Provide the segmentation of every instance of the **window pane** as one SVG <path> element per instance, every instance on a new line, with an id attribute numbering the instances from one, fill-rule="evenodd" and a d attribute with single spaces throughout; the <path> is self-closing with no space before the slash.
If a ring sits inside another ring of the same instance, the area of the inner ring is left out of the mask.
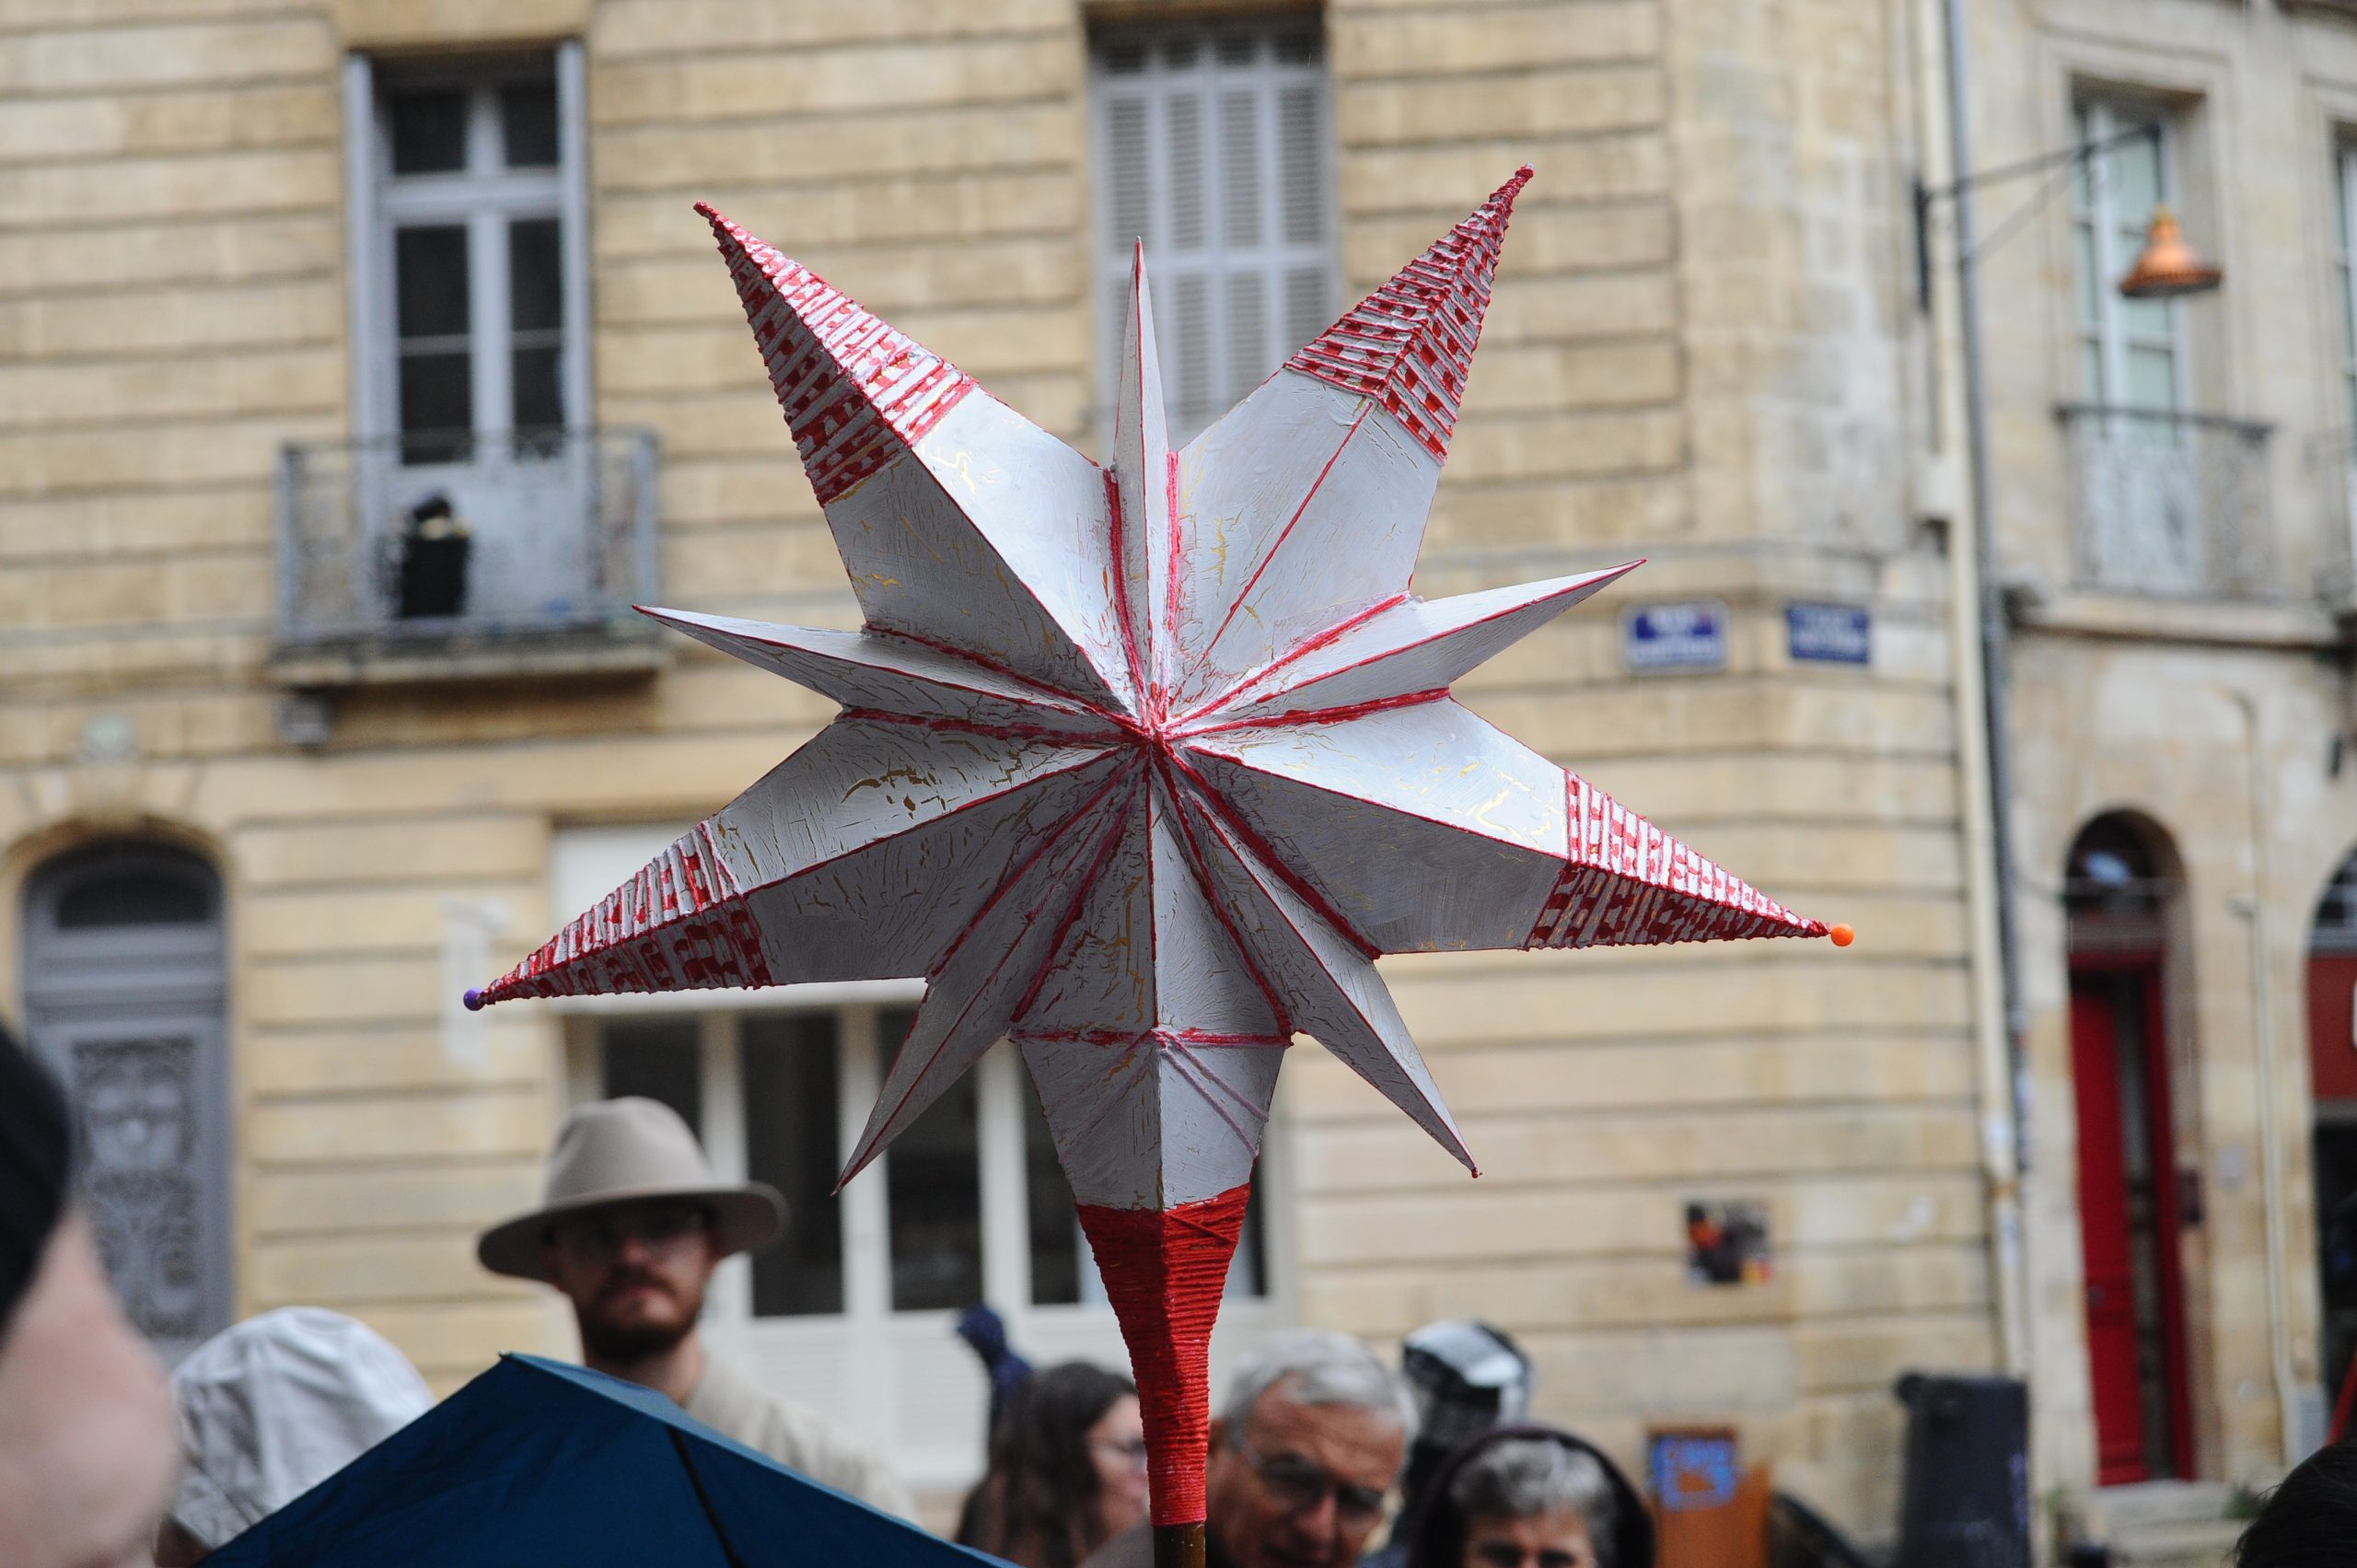
<path id="1" fill-rule="evenodd" d="M 1166 170 L 1171 245 L 1183 250 L 1202 248 L 1207 240 L 1202 99 L 1192 92 L 1172 96 L 1165 100 Z"/>
<path id="2" fill-rule="evenodd" d="M 1220 99 L 1221 178 L 1224 240 L 1230 247 L 1254 247 L 1262 239 L 1262 154 L 1260 143 L 1260 104 L 1255 94 L 1243 88 L 1224 92 Z"/>
<path id="3" fill-rule="evenodd" d="M 2176 402 L 2175 366 L 2174 355 L 2165 351 L 2142 348 L 2131 348 L 2126 356 L 2126 400 L 2131 405 L 2142 408 L 2172 409 Z"/>
<path id="4" fill-rule="evenodd" d="M 605 1097 L 641 1096 L 659 1101 L 677 1110 L 701 1138 L 702 1120 L 700 1026 L 694 1018 L 636 1021 L 609 1024 L 603 1031 L 603 1085 Z"/>
<path id="5" fill-rule="evenodd" d="M 1072 1191 L 1058 1162 L 1051 1135 L 1027 1073 L 1022 1096 L 1025 1110 L 1026 1192 L 1030 1249 L 1031 1299 L 1034 1305 L 1072 1305 L 1081 1301 L 1080 1263 L 1081 1240 Z"/>
<path id="6" fill-rule="evenodd" d="M 510 168 L 552 168 L 560 161 L 555 92 L 553 83 L 538 82 L 511 85 L 500 92 L 505 162 Z"/>
<path id="7" fill-rule="evenodd" d="M 201 923 L 212 918 L 211 900 L 206 889 L 191 880 L 153 872 L 135 872 L 82 881 L 61 895 L 56 905 L 55 923 L 61 930 L 157 924 Z"/>
<path id="8" fill-rule="evenodd" d="M 1280 90 L 1276 99 L 1277 153 L 1280 164 L 1280 192 L 1284 239 L 1289 243 L 1317 243 L 1324 239 L 1325 215 L 1323 201 L 1326 185 L 1319 89 L 1309 85 Z"/>
<path id="9" fill-rule="evenodd" d="M 518 348 L 512 354 L 514 427 L 519 431 L 559 429 L 564 424 L 561 381 L 561 350 L 555 346 Z"/>
<path id="10" fill-rule="evenodd" d="M 2096 157 L 2085 157 L 2076 160 L 2073 170 L 2074 195 L 2082 211 L 2092 211 L 2097 206 L 2097 193 L 2103 184 L 2098 166 L 2102 160 Z M 2103 133 L 2093 105 L 2083 102 L 2074 107 L 2075 145 L 2084 147 L 2096 139 Z"/>
<path id="11" fill-rule="evenodd" d="M 841 1204 L 831 1192 L 838 1166 L 838 1037 L 832 1014 L 748 1018 L 741 1036 L 748 1175 L 778 1188 L 788 1202 L 788 1227 L 779 1244 L 752 1255 L 753 1312 L 760 1317 L 841 1313 L 844 1304 Z"/>
<path id="12" fill-rule="evenodd" d="M 1189 439 L 1222 412 L 1218 400 L 1210 282 L 1199 273 L 1177 276 L 1167 295 L 1157 294 L 1157 303 L 1166 298 L 1169 303 L 1157 310 L 1159 349 L 1164 357 L 1166 384 L 1170 395 L 1174 443 Z"/>
<path id="13" fill-rule="evenodd" d="M 2143 218 L 2161 200 L 2159 158 L 2154 141 L 2140 139 L 2122 144 L 2114 153 L 2111 209 L 2123 226 L 2134 224 L 2141 227 Z M 2123 133 L 2140 123 L 2139 120 L 2122 117 L 2118 126 Z"/>
<path id="14" fill-rule="evenodd" d="M 403 354 L 400 360 L 399 396 L 404 461 L 414 464 L 460 460 L 471 443 L 471 356 L 462 352 Z"/>
<path id="15" fill-rule="evenodd" d="M 1225 395 L 1230 401 L 1240 400 L 1271 369 L 1269 354 L 1265 274 L 1257 271 L 1232 273 L 1225 280 L 1225 326 L 1227 359 Z"/>
<path id="16" fill-rule="evenodd" d="M 563 325 L 562 273 L 558 219 L 545 218 L 513 222 L 509 227 L 509 252 L 511 326 L 518 331 L 559 328 Z"/>
<path id="17" fill-rule="evenodd" d="M 896 1312 L 957 1308 L 981 1300 L 982 1289 L 978 1109 L 975 1078 L 970 1072 L 924 1111 L 893 1142 L 887 1155 L 891 1274 L 891 1307 Z M 914 1013 L 896 1008 L 879 1017 L 879 1035 L 895 1057 L 904 1041 Z"/>
<path id="18" fill-rule="evenodd" d="M 2165 299 L 2137 299 L 2122 298 L 2118 301 L 2118 320 L 2121 331 L 2130 342 L 2142 341 L 2154 346 L 2167 343 L 2174 338 L 2176 316 L 2171 301 Z"/>
<path id="19" fill-rule="evenodd" d="M 467 162 L 467 93 L 459 87 L 396 92 L 389 99 L 392 173 L 399 175 L 462 171 Z"/>
<path id="20" fill-rule="evenodd" d="M 404 339 L 465 335 L 470 327 L 468 235 L 463 225 L 401 227 L 395 234 L 395 262 L 398 335 Z"/>
<path id="21" fill-rule="evenodd" d="M 1267 1294 L 1267 1267 L 1264 1218 L 1265 1202 L 1256 1162 L 1244 1223 L 1223 1293 L 1226 1299 L 1256 1298 Z"/>
<path id="22" fill-rule="evenodd" d="M 1147 108 L 1142 100 L 1124 99 L 1107 105 L 1108 163 L 1106 204 L 1111 246 L 1118 252 L 1142 238 L 1151 247 L 1160 241 L 1151 226 L 1151 180 L 1147 150 Z"/>
<path id="23" fill-rule="evenodd" d="M 1330 299 L 1329 274 L 1322 265 L 1289 269 L 1284 277 L 1284 306 L 1283 340 L 1286 353 L 1310 342 L 1332 323 L 1335 312 Z M 1272 363 L 1263 369 L 1274 369 Z"/>

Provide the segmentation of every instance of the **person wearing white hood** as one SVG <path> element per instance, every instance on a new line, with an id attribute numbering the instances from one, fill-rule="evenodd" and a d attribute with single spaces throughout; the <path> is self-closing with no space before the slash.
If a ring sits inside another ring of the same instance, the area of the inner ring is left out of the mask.
<path id="1" fill-rule="evenodd" d="M 225 1330 L 190 1354 L 170 1375 L 185 1458 L 180 1488 L 157 1535 L 155 1557 L 158 1568 L 186 1568 L 301 1495 L 432 1407 L 433 1396 L 421 1376 L 399 1351 L 366 1325 L 324 1308 L 296 1306 L 265 1313 Z"/>

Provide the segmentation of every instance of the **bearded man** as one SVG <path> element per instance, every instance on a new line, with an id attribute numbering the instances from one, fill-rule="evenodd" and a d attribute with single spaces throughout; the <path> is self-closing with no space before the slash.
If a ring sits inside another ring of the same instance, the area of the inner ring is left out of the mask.
<path id="1" fill-rule="evenodd" d="M 724 1257 L 768 1246 L 782 1234 L 786 1215 L 783 1197 L 767 1184 L 725 1185 L 717 1180 L 691 1129 L 674 1110 L 651 1098 L 625 1098 L 585 1105 L 566 1119 L 550 1156 L 541 1207 L 483 1232 L 477 1257 L 492 1272 L 549 1283 L 572 1302 L 586 1366 L 666 1394 L 703 1424 L 819 1481 L 907 1518 L 914 1512 L 907 1490 L 889 1464 L 862 1439 L 817 1412 L 770 1393 L 709 1354 L 697 1330 L 706 1286 Z"/>

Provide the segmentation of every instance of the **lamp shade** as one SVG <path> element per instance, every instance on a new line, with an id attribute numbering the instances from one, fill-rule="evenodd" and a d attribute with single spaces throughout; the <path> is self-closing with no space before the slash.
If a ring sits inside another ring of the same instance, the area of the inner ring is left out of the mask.
<path id="1" fill-rule="evenodd" d="M 2166 298 L 2209 292 L 2221 285 L 2223 270 L 2200 257 L 2185 240 L 2174 214 L 2165 205 L 2154 208 L 2144 246 L 2130 272 L 2118 283 L 2119 293 L 2128 298 Z"/>

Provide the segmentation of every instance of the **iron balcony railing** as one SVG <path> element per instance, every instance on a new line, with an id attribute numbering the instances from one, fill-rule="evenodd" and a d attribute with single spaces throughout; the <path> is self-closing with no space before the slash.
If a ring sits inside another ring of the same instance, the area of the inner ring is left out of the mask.
<path id="1" fill-rule="evenodd" d="M 2078 587 L 2105 592 L 2193 598 L 2275 598 L 2284 594 L 2268 501 L 2266 455 L 2270 426 L 2224 417 L 2111 405 L 2072 404 L 2058 410 L 2067 435 L 2073 496 L 2073 567 Z"/>
<path id="2" fill-rule="evenodd" d="M 649 430 L 601 428 L 455 438 L 435 443 L 429 462 L 400 437 L 287 446 L 279 474 L 279 645 L 283 655 L 377 651 L 429 655 L 438 643 L 480 648 L 507 640 L 636 638 L 643 623 L 629 607 L 655 595 L 656 440 Z"/>

